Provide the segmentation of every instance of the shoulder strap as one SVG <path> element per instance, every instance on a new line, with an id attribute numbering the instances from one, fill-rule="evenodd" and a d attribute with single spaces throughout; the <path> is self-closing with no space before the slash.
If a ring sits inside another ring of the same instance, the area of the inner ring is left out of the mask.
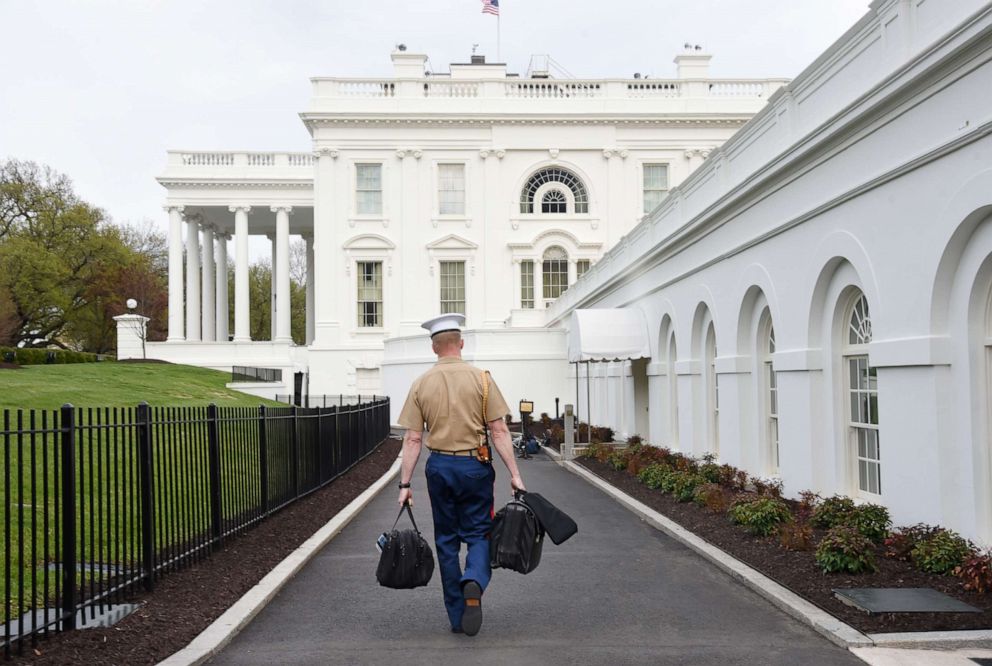
<path id="1" fill-rule="evenodd" d="M 391 531 L 395 529 L 398 522 L 404 511 L 406 511 L 416 532 L 420 535 L 420 531 L 415 522 L 409 502 L 407 502 L 400 510 L 398 515 L 395 521 Z"/>
<path id="2" fill-rule="evenodd" d="M 489 390 L 488 372 L 484 370 L 482 372 L 483 395 L 482 406 L 482 412 L 484 424 L 488 424 L 487 413 L 487 405 Z"/>

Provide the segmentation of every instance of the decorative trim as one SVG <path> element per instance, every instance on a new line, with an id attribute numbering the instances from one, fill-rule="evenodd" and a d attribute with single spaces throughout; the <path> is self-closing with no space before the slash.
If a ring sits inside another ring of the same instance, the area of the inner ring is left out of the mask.
<path id="1" fill-rule="evenodd" d="M 420 126 L 426 125 L 435 126 L 547 125 L 567 126 L 572 125 L 592 126 L 607 125 L 628 125 L 670 127 L 742 127 L 752 115 L 738 117 L 730 116 L 707 118 L 665 118 L 653 116 L 641 117 L 621 117 L 527 118 L 508 118 L 504 117 L 472 118 L 436 117 L 369 117 L 365 115 L 358 117 L 303 117 L 306 126 L 323 125 L 374 126 L 392 125 L 397 126 L 409 125 Z"/>
<path id="2" fill-rule="evenodd" d="M 332 159 L 336 159 L 340 154 L 338 149 L 333 147 L 328 147 L 324 146 L 318 148 L 313 151 L 313 156 L 317 158 L 324 156 L 328 156 L 332 158 Z"/>
<path id="3" fill-rule="evenodd" d="M 285 205 L 270 205 L 270 211 L 276 213 L 280 211 L 285 211 L 288 215 L 292 215 L 293 211 L 293 207 Z"/>
<path id="4" fill-rule="evenodd" d="M 560 152 L 561 151 L 557 148 L 550 148 L 548 151 L 551 158 L 552 159 L 557 159 L 558 156 Z"/>
<path id="5" fill-rule="evenodd" d="M 223 188 L 238 189 L 280 188 L 295 189 L 313 189 L 313 180 L 286 182 L 264 181 L 212 181 L 178 180 L 158 178 L 158 182 L 166 188 L 175 187 Z"/>
<path id="6" fill-rule="evenodd" d="M 163 210 L 170 213 L 174 210 L 182 215 L 186 206 L 180 204 L 178 205 L 167 204 L 163 206 Z"/>
<path id="7" fill-rule="evenodd" d="M 240 210 L 244 212 L 246 215 L 250 213 L 251 209 L 251 205 L 230 205 L 228 208 L 229 212 L 236 213 Z"/>

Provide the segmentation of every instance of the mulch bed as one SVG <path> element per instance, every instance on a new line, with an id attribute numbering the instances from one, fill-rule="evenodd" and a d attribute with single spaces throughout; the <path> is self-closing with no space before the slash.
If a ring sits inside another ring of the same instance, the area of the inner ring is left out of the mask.
<path id="1" fill-rule="evenodd" d="M 15 363 L 5 362 L 0 362 L 0 369 L 21 369 L 22 366 Z"/>
<path id="2" fill-rule="evenodd" d="M 646 486 L 633 476 L 593 459 L 577 458 L 577 462 L 625 493 L 659 512 L 700 537 L 754 568 L 844 622 L 866 633 L 987 629 L 992 628 L 992 595 L 979 595 L 963 590 L 959 579 L 951 576 L 939 576 L 920 572 L 910 564 L 885 557 L 883 548 L 877 549 L 876 558 L 880 571 L 869 574 L 825 574 L 817 566 L 812 552 L 794 552 L 781 548 L 776 537 L 755 537 L 732 523 L 725 513 L 713 513 L 691 502 L 679 503 L 670 496 Z M 887 587 L 930 587 L 982 610 L 982 613 L 885 613 L 871 615 L 843 603 L 834 596 L 833 588 L 864 588 Z M 813 542 L 818 542 L 826 532 L 817 530 Z"/>
<path id="3" fill-rule="evenodd" d="M 189 569 L 165 575 L 158 581 L 154 592 L 137 599 L 144 602 L 142 607 L 113 627 L 67 632 L 42 641 L 34 649 L 28 644 L 24 646 L 24 655 L 6 663 L 42 666 L 69 664 L 106 665 L 155 664 L 186 645 L 249 590 L 275 566 L 382 475 L 396 459 L 401 446 L 401 440 L 389 439 L 347 473 L 324 488 L 287 507 L 252 530 L 236 538 L 208 559 Z"/>

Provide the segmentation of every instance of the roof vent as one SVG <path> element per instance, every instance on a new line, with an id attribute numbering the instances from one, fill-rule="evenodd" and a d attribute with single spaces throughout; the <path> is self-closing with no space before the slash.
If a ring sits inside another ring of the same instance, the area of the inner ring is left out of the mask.
<path id="1" fill-rule="evenodd" d="M 478 55 L 472 54 L 470 63 L 474 65 L 485 64 L 486 62 L 485 55 Z"/>

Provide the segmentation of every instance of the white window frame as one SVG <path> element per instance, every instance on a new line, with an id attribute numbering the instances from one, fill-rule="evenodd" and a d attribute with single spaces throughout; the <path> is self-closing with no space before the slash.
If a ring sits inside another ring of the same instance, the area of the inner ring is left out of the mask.
<path id="1" fill-rule="evenodd" d="M 434 188 L 434 202 L 433 209 L 436 221 L 465 221 L 469 219 L 470 185 L 470 166 L 468 162 L 455 159 L 437 159 L 432 165 Z M 463 192 L 464 196 L 463 209 L 461 213 L 445 213 L 441 211 L 441 171 L 443 166 L 461 166 L 463 174 Z"/>
<path id="2" fill-rule="evenodd" d="M 878 403 L 877 370 L 869 364 L 868 346 L 872 338 L 870 309 L 865 295 L 859 291 L 846 310 L 841 340 L 844 383 L 844 406 L 852 484 L 856 495 L 876 499 L 882 495 Z M 853 326 L 858 315 L 858 327 Z"/>
<path id="3" fill-rule="evenodd" d="M 709 423 L 709 452 L 719 458 L 720 447 L 719 428 L 719 377 L 716 371 L 716 362 L 717 352 L 715 326 L 713 320 L 709 319 L 704 328 L 704 357 L 703 370 L 706 374 L 707 416 Z"/>
<path id="4" fill-rule="evenodd" d="M 520 309 L 535 309 L 536 305 L 535 290 L 536 292 L 536 279 L 535 274 L 537 262 L 533 259 L 523 259 L 519 262 L 520 295 Z M 524 285 L 524 276 L 523 267 L 525 263 L 529 265 L 530 269 L 530 285 Z M 525 289 L 529 288 L 530 298 L 528 299 L 524 297 Z"/>
<path id="5" fill-rule="evenodd" d="M 355 279 L 353 283 L 355 299 L 354 301 L 355 315 L 353 320 L 357 331 L 382 331 L 385 327 L 386 280 L 386 262 L 380 258 L 357 258 L 355 262 Z M 359 299 L 360 280 L 362 279 L 362 273 L 360 269 L 362 264 L 379 264 L 380 292 L 379 324 L 371 326 L 361 324 L 363 313 L 360 303 L 367 302 Z"/>
<path id="6" fill-rule="evenodd" d="M 766 425 L 765 437 L 770 468 L 773 475 L 778 475 L 780 468 L 780 455 L 778 397 L 778 380 L 773 363 L 773 355 L 775 351 L 775 339 L 774 326 L 769 316 L 763 329 L 761 338 L 759 342 L 761 351 L 762 383 L 764 394 L 764 418 Z"/>
<path id="7" fill-rule="evenodd" d="M 576 266 L 576 279 L 578 279 L 592 268 L 592 260 L 588 258 L 577 258 L 575 262 Z M 580 273 L 579 266 L 581 264 L 585 264 L 585 268 Z"/>
<path id="8" fill-rule="evenodd" d="M 664 161 L 644 161 L 640 163 L 640 192 L 642 204 L 642 214 L 645 215 L 649 213 L 667 197 L 671 189 L 671 175 L 672 167 L 670 162 Z M 665 167 L 666 173 L 666 182 L 664 188 L 656 189 L 652 188 L 650 191 L 663 193 L 657 204 L 648 209 L 646 193 L 649 191 L 646 185 L 645 179 L 648 167 L 655 167 L 653 166 Z"/>
<path id="9" fill-rule="evenodd" d="M 451 259 L 445 258 L 438 261 L 438 292 L 439 314 L 455 313 L 466 314 L 467 302 L 467 284 L 467 269 L 468 262 L 461 259 Z M 461 264 L 461 308 L 452 310 L 445 311 L 444 306 L 446 302 L 458 304 L 459 300 L 451 300 L 445 301 L 443 292 L 444 288 L 443 281 L 445 277 L 444 270 L 446 264 L 456 265 Z"/>
<path id="10" fill-rule="evenodd" d="M 541 298 L 546 307 L 566 292 L 570 285 L 569 265 L 570 259 L 567 249 L 560 245 L 550 245 L 542 251 L 540 263 L 541 277 Z M 545 278 L 545 273 L 544 266 L 546 261 L 550 261 L 559 262 L 564 265 L 564 271 L 559 270 L 553 275 L 564 275 L 564 282 L 557 296 L 546 296 L 549 286 L 548 282 Z M 565 259 L 546 259 L 545 256 L 550 249 L 559 248 L 565 255 Z"/>
<path id="11" fill-rule="evenodd" d="M 680 434 L 678 401 L 679 397 L 678 384 L 678 378 L 676 370 L 677 356 L 677 345 L 674 328 L 672 323 L 672 329 L 669 333 L 667 344 L 668 362 L 669 402 L 669 415 L 670 419 L 669 434 L 671 441 L 669 445 L 672 449 L 678 451 L 680 447 L 679 440 Z"/>

